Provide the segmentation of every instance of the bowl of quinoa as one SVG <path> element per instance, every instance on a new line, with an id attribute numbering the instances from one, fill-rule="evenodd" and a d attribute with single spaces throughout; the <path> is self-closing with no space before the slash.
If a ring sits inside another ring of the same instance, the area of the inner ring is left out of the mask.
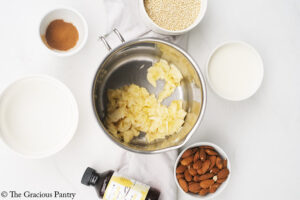
<path id="1" fill-rule="evenodd" d="M 202 20 L 205 14 L 207 6 L 207 0 L 140 0 L 139 5 L 140 13 L 147 26 L 155 32 L 162 34 L 169 35 L 179 35 L 187 32 L 191 30 L 199 24 Z"/>

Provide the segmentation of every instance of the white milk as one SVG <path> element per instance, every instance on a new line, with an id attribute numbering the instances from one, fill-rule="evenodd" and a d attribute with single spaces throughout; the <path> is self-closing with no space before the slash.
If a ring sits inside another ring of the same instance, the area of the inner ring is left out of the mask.
<path id="1" fill-rule="evenodd" d="M 250 46 L 246 44 L 238 42 L 231 43 L 227 43 L 216 50 L 211 57 L 208 65 L 208 69 L 207 73 L 209 82 L 211 86 L 215 91 L 219 95 L 229 100 L 234 100 L 236 101 L 245 99 L 249 97 L 254 94 L 259 87 L 262 81 L 263 77 L 263 66 L 262 61 L 258 53 Z"/>
<path id="2" fill-rule="evenodd" d="M 19 80 L 7 88 L 7 89 L 3 94 L 0 103 L 0 130 L 2 138 L 8 145 L 17 152 L 29 157 L 42 157 L 53 153 L 61 149 L 71 138 L 77 126 L 78 115 L 77 110 L 77 105 L 70 91 L 59 82 L 53 79 L 45 78 L 37 76 L 33 76 Z"/>

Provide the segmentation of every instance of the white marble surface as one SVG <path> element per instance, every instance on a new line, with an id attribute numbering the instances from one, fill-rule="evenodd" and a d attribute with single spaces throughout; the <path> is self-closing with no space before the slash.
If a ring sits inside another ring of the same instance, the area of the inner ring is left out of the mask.
<path id="1" fill-rule="evenodd" d="M 293 200 L 300 199 L 300 170 L 300 145 L 300 77 L 300 39 L 300 2 L 296 0 L 257 0 L 247 1 L 229 0 L 225 1 L 209 0 L 207 15 L 203 21 L 190 35 L 189 51 L 203 71 L 208 56 L 215 46 L 226 40 L 243 40 L 253 45 L 260 53 L 264 61 L 265 75 L 262 86 L 255 96 L 248 100 L 241 102 L 231 102 L 218 98 L 208 87 L 208 103 L 205 118 L 199 129 L 198 133 L 194 135 L 188 144 L 198 141 L 211 141 L 223 147 L 230 157 L 232 164 L 232 178 L 228 186 L 222 194 L 216 198 L 221 200 L 246 199 L 270 199 L 277 200 L 286 199 Z M 63 192 L 76 192 L 76 200 L 88 199 L 98 199 L 92 188 L 88 188 L 80 184 L 80 180 L 85 167 L 89 165 L 101 170 L 114 169 L 119 161 L 121 149 L 112 143 L 101 131 L 92 112 L 90 93 L 93 75 L 106 52 L 101 43 L 97 42 L 97 37 L 104 29 L 103 25 L 105 18 L 101 0 L 90 0 L 82 1 L 62 0 L 40 1 L 36 0 L 18 1 L 2 1 L 0 8 L 1 15 L 0 20 L 0 90 L 4 89 L 7 84 L 19 76 L 34 73 L 41 73 L 53 76 L 61 80 L 72 90 L 79 104 L 80 118 L 78 130 L 70 144 L 59 153 L 46 159 L 36 160 L 26 160 L 15 155 L 0 142 L 0 191 L 16 190 L 21 193 L 27 190 L 34 192 L 49 192 L 56 190 Z M 50 9 L 59 6 L 71 6 L 81 12 L 86 19 L 89 27 L 89 37 L 86 45 L 77 55 L 66 58 L 59 58 L 49 54 L 42 47 L 38 37 L 38 26 L 42 15 Z M 180 193 L 178 199 L 191 199 Z"/>

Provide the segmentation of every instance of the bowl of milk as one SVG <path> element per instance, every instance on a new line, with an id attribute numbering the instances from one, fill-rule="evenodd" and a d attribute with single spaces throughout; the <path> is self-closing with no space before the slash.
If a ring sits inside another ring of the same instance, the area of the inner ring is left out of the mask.
<path id="1" fill-rule="evenodd" d="M 6 146 L 22 157 L 34 159 L 47 157 L 56 153 L 64 148 L 71 140 L 76 131 L 79 117 L 78 108 L 75 98 L 69 88 L 64 84 L 58 80 L 49 76 L 43 75 L 30 75 L 18 79 L 12 83 L 4 90 L 0 96 L 0 138 Z"/>
<path id="2" fill-rule="evenodd" d="M 248 44 L 244 42 L 238 41 L 229 41 L 231 42 L 226 42 L 218 46 L 212 53 L 209 58 L 207 65 L 206 72 L 207 80 L 210 86 L 216 94 L 225 99 L 233 101 L 239 101 L 247 99 L 253 95 L 259 88 L 262 82 L 264 73 L 263 64 L 262 60 L 259 54 L 253 47 Z"/>

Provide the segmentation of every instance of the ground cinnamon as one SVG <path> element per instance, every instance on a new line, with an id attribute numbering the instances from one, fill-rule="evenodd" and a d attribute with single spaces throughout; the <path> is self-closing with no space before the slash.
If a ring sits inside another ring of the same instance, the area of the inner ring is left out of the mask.
<path id="1" fill-rule="evenodd" d="M 74 47 L 76 44 L 78 40 L 79 36 L 78 31 L 74 25 L 66 22 L 61 19 L 57 19 L 59 20 L 55 20 L 50 23 L 46 30 L 45 38 L 48 46 L 54 49 L 66 51 Z"/>

